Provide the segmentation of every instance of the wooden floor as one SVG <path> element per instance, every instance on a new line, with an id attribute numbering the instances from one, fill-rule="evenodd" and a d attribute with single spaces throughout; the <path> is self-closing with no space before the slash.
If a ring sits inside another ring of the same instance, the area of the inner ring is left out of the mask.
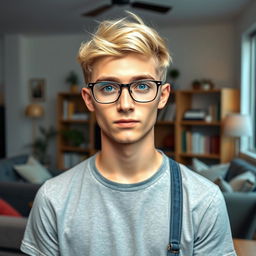
<path id="1" fill-rule="evenodd" d="M 256 256 L 256 240 L 250 240 L 234 239 L 234 245 L 237 255 L 238 256 Z"/>

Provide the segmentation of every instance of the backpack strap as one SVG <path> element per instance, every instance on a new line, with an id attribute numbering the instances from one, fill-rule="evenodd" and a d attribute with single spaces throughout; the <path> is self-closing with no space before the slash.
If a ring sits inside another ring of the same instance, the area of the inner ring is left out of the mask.
<path id="1" fill-rule="evenodd" d="M 170 165 L 170 179 L 171 177 L 170 184 L 171 201 L 170 208 L 170 224 L 169 243 L 167 249 L 167 255 L 170 256 L 178 256 L 180 253 L 180 243 L 181 239 L 182 221 L 183 200 L 182 191 L 182 180 L 180 170 L 178 163 L 171 159 L 169 159 Z"/>

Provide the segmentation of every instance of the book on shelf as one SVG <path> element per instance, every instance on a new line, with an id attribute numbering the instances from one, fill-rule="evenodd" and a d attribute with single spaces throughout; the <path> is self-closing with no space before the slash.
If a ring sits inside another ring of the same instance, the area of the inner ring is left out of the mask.
<path id="1" fill-rule="evenodd" d="M 76 110 L 76 107 L 75 102 L 66 100 L 64 100 L 63 103 L 63 119 L 66 120 L 88 120 L 89 116 L 88 113 L 84 112 L 80 112 Z"/>
<path id="2" fill-rule="evenodd" d="M 183 130 L 182 133 L 182 151 L 183 153 L 202 154 L 219 154 L 220 152 L 220 136 L 218 135 L 205 135 L 198 132 L 194 132 Z"/>
<path id="3" fill-rule="evenodd" d="M 219 103 L 217 104 L 213 104 L 209 105 L 208 110 L 208 115 L 210 119 L 210 121 L 220 121 L 220 105 Z"/>
<path id="4" fill-rule="evenodd" d="M 187 109 L 189 110 L 185 111 L 183 118 L 183 120 L 205 120 L 207 115 L 207 112 L 203 109 Z"/>

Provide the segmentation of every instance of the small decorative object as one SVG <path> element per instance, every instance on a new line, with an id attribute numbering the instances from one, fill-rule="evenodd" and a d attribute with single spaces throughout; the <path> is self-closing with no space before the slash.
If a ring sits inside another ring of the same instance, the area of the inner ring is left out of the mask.
<path id="1" fill-rule="evenodd" d="M 192 81 L 192 87 L 194 90 L 198 90 L 201 89 L 201 82 L 199 80 L 196 80 Z"/>
<path id="2" fill-rule="evenodd" d="M 72 129 L 62 130 L 62 134 L 68 145 L 77 147 L 81 146 L 82 143 L 83 145 L 84 139 L 83 133 L 80 130 Z"/>
<path id="3" fill-rule="evenodd" d="M 172 69 L 170 69 L 169 74 L 169 76 L 171 79 L 172 86 L 175 87 L 176 85 L 176 81 L 179 77 L 180 75 L 180 71 L 178 69 L 174 68 Z"/>
<path id="4" fill-rule="evenodd" d="M 45 99 L 45 79 L 30 79 L 29 84 L 30 84 L 30 88 L 29 93 L 30 99 L 32 102 L 37 101 L 44 101 Z"/>
<path id="5" fill-rule="evenodd" d="M 67 82 L 70 86 L 70 91 L 73 93 L 77 93 L 79 91 L 79 87 L 78 85 L 79 81 L 78 76 L 74 71 L 70 71 L 69 75 L 66 78 L 66 84 Z"/>
<path id="6" fill-rule="evenodd" d="M 200 80 L 196 79 L 192 81 L 192 88 L 195 90 L 211 90 L 215 87 L 214 86 L 213 82 L 209 79 L 202 79 Z"/>
<path id="7" fill-rule="evenodd" d="M 214 86 L 213 82 L 209 79 L 202 79 L 201 84 L 201 89 L 206 90 L 211 90 L 215 87 Z"/>

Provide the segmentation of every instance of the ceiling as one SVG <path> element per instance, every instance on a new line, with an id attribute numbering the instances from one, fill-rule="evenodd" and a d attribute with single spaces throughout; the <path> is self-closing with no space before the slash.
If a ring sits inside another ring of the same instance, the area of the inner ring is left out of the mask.
<path id="1" fill-rule="evenodd" d="M 227 21 L 233 21 L 253 0 L 160 0 L 156 1 L 150 0 L 139 0 L 146 2 L 162 4 L 168 6 L 172 6 L 172 10 L 166 14 L 157 14 L 149 11 L 134 9 L 128 6 L 121 7 L 115 6 L 96 18 L 81 17 L 81 13 L 88 11 L 100 6 L 105 3 L 110 3 L 112 0 L 0 0 L 0 34 L 13 33 L 73 33 L 82 32 L 85 30 L 89 30 L 95 26 L 95 20 L 101 20 L 107 18 L 116 18 L 124 15 L 124 10 L 130 10 L 141 16 L 147 23 L 155 24 L 158 26 L 167 26 L 183 24 L 203 23 L 207 23 Z"/>

